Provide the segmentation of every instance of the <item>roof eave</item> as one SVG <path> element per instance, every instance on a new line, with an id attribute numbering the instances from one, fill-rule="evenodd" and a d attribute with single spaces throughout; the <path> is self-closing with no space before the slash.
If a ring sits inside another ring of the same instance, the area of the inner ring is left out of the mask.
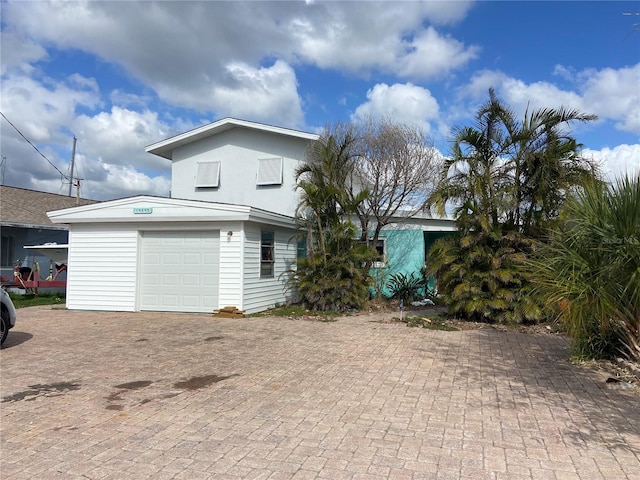
<path id="1" fill-rule="evenodd" d="M 242 120 L 231 118 L 225 118 L 169 138 L 145 147 L 146 152 L 171 160 L 173 151 L 178 147 L 225 131 L 235 127 L 240 127 L 269 132 L 282 135 L 291 136 L 307 140 L 317 140 L 319 135 L 311 133 Z"/>

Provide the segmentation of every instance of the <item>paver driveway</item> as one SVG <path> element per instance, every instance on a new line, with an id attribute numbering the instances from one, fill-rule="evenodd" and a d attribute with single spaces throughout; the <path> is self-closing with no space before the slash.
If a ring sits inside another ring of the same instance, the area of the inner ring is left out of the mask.
<path id="1" fill-rule="evenodd" d="M 66 478 L 113 479 L 241 479 L 608 479 L 640 479 L 640 395 L 636 392 L 605 390 L 602 374 L 569 363 L 564 339 L 557 336 L 500 332 L 489 328 L 457 332 L 432 331 L 373 321 L 374 317 L 356 316 L 329 323 L 277 318 L 215 319 L 208 315 L 85 312 L 32 308 L 19 310 L 19 322 L 1 352 L 1 474 L 2 479 Z"/>

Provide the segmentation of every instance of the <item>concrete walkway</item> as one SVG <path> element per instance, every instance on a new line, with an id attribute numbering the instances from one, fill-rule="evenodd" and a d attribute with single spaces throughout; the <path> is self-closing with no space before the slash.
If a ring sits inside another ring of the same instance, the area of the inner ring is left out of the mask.
<path id="1" fill-rule="evenodd" d="M 277 318 L 215 319 L 208 315 L 86 312 L 34 308 L 19 310 L 18 324 L 1 351 L 1 479 L 440 479 L 640 479 L 640 394 L 636 391 L 606 390 L 604 374 L 568 362 L 567 343 L 562 337 L 497 331 L 489 328 L 457 332 L 427 331 L 366 316 L 347 317 L 332 323 Z"/>

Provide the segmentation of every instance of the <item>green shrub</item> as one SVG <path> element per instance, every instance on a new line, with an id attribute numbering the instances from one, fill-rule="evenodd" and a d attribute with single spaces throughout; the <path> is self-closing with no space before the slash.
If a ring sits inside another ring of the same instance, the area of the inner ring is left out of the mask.
<path id="1" fill-rule="evenodd" d="M 420 296 L 420 292 L 423 287 L 423 282 L 421 278 L 415 276 L 413 272 L 409 275 L 401 273 L 392 274 L 386 285 L 387 288 L 390 292 L 390 298 L 406 301 L 412 301 Z"/>

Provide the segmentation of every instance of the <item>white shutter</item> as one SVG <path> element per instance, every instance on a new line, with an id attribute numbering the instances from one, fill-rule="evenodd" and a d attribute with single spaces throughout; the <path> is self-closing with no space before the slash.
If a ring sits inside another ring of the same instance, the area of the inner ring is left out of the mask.
<path id="1" fill-rule="evenodd" d="M 195 187 L 218 187 L 219 185 L 220 161 L 212 161 L 210 162 L 197 162 L 196 182 Z"/>
<path id="2" fill-rule="evenodd" d="M 258 159 L 258 166 L 257 185 L 282 185 L 282 176 L 283 160 L 282 156 L 277 158 L 268 158 Z"/>

